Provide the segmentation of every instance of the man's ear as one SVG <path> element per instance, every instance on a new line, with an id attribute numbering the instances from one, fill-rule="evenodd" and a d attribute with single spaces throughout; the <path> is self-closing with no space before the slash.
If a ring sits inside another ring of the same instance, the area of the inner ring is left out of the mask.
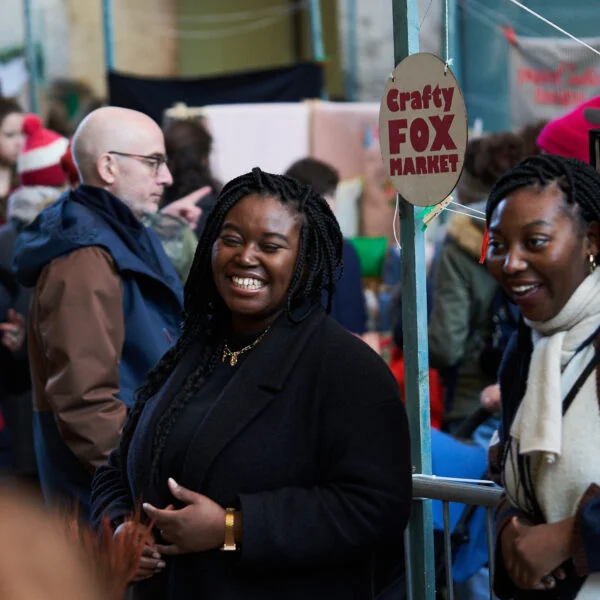
<path id="1" fill-rule="evenodd" d="M 600 251 L 600 222 L 594 221 L 589 223 L 586 235 L 587 247 L 587 253 L 593 255 L 594 257 L 597 256 Z"/>
<path id="2" fill-rule="evenodd" d="M 113 184 L 116 178 L 116 172 L 118 168 L 116 162 L 111 155 L 107 153 L 102 153 L 96 161 L 96 170 L 100 178 L 105 184 L 109 185 Z"/>

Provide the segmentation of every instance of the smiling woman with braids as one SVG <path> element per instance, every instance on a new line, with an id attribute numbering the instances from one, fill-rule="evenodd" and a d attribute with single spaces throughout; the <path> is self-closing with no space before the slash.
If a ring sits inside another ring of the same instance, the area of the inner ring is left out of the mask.
<path id="1" fill-rule="evenodd" d="M 524 319 L 507 348 L 500 374 L 502 413 L 499 444 L 489 454 L 502 473 L 506 496 L 497 513 L 497 545 L 496 594 L 503 599 L 541 598 L 590 600 L 600 598 L 600 463 L 597 452 L 600 441 L 600 269 L 596 269 L 600 245 L 600 177 L 592 167 L 578 160 L 543 154 L 527 159 L 501 177 L 492 190 L 487 205 L 487 221 L 489 229 L 488 268 L 519 307 Z"/>
<path id="2" fill-rule="evenodd" d="M 370 599 L 390 578 L 384 564 L 400 564 L 402 532 L 407 522 L 411 498 L 411 466 L 407 423 L 395 380 L 382 360 L 361 341 L 329 318 L 321 305 L 322 290 L 332 293 L 341 260 L 342 238 L 336 219 L 323 198 L 296 180 L 255 170 L 226 184 L 206 224 L 185 289 L 185 318 L 181 338 L 149 374 L 125 427 L 120 448 L 112 454 L 108 466 L 99 469 L 93 484 L 93 511 L 96 522 L 106 513 L 118 527 L 115 536 L 135 524 L 120 523 L 141 499 L 144 511 L 154 524 L 155 545 L 147 548 L 136 578 L 136 598 L 178 599 Z"/>

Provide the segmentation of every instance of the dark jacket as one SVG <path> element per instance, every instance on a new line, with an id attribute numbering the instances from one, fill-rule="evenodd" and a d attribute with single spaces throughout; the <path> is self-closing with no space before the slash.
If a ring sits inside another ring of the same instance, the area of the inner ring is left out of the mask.
<path id="1" fill-rule="evenodd" d="M 502 532 L 513 516 L 517 516 L 537 524 L 543 521 L 516 508 L 504 497 L 496 512 L 497 539 L 496 546 L 495 592 L 500 599 L 529 600 L 544 598 L 551 600 L 573 600 L 584 579 L 588 574 L 600 572 L 600 486 L 597 482 L 591 484 L 581 499 L 576 513 L 572 544 L 573 558 L 564 565 L 567 576 L 565 580 L 558 580 L 555 590 L 544 592 L 523 591 L 516 588 L 509 577 L 503 562 L 499 541 Z M 532 351 L 531 330 L 522 323 L 511 339 L 506 350 L 499 374 L 502 402 L 502 416 L 499 431 L 499 443 L 489 451 L 493 470 L 501 472 L 505 446 L 510 440 L 509 431 L 525 393 Z M 595 374 L 600 391 L 600 366 Z M 597 336 L 596 346 L 599 340 Z"/>
<path id="2" fill-rule="evenodd" d="M 25 286 L 35 286 L 29 324 L 29 349 L 35 407 L 34 432 L 40 477 L 46 497 L 62 496 L 78 500 L 85 515 L 89 508 L 89 495 L 92 475 L 96 467 L 104 463 L 118 442 L 127 407 L 132 405 L 134 391 L 177 335 L 182 306 L 182 290 L 178 277 L 154 234 L 140 225 L 128 233 L 144 244 L 153 260 L 144 261 L 105 218 L 72 198 L 73 192 L 67 192 L 23 230 L 16 243 L 14 266 L 18 280 Z M 100 197 L 118 214 L 131 214 L 121 201 L 102 190 L 86 186 L 86 193 Z"/>
<path id="3" fill-rule="evenodd" d="M 218 550 L 168 559 L 167 572 L 138 587 L 139 598 L 184 599 L 191 598 L 232 599 L 370 599 L 372 559 L 378 549 L 400 564 L 402 555 L 394 554 L 408 520 L 411 501 L 411 465 L 407 422 L 396 382 L 383 361 L 369 347 L 317 309 L 300 325 L 293 325 L 284 314 L 261 343 L 249 354 L 192 438 L 179 483 L 212 498 L 222 506 L 236 506 L 241 509 L 243 528 L 241 551 L 233 557 Z M 155 417 L 165 409 L 188 369 L 183 369 L 148 403 L 140 419 L 127 460 L 127 486 L 123 482 L 119 452 L 112 453 L 108 466 L 99 469 L 93 483 L 93 519 L 96 523 L 107 512 L 115 520 L 131 511 L 140 497 L 164 505 L 172 499 L 163 497 L 149 478 L 150 451 Z"/>
<path id="4" fill-rule="evenodd" d="M 434 274 L 433 307 L 430 316 L 428 334 L 430 366 L 442 374 L 446 391 L 446 420 L 462 420 L 479 407 L 481 390 L 497 381 L 484 375 L 480 365 L 480 354 L 492 337 L 492 302 L 499 285 L 487 271 L 486 266 L 478 263 L 484 231 L 479 222 L 461 214 L 452 216 L 448 225 L 448 233 L 439 254 Z"/>
<path id="5" fill-rule="evenodd" d="M 15 354 L 0 344 L 0 404 L 7 427 L 10 441 L 10 454 L 11 470 L 13 474 L 32 476 L 36 471 L 36 465 L 33 440 L 31 383 L 27 353 L 25 348 Z M 12 221 L 0 226 L 0 322 L 6 322 L 8 310 L 12 309 L 27 317 L 32 291 L 21 286 L 16 280 L 12 271 L 12 262 L 14 247 L 20 228 L 19 222 Z"/>
<path id="6" fill-rule="evenodd" d="M 25 288 L 18 283 L 12 271 L 12 262 L 15 244 L 20 228 L 18 222 L 12 221 L 0 226 L 0 322 L 6 322 L 9 309 L 13 309 L 26 317 L 28 312 L 31 295 L 31 290 Z M 13 354 L 4 347 L 0 345 L 0 394 L 7 393 L 11 394 L 25 392 L 31 389 L 31 384 L 29 376 L 29 370 L 26 353 Z"/>
<path id="7" fill-rule="evenodd" d="M 353 333 L 360 335 L 366 332 L 367 314 L 362 286 L 361 272 L 358 254 L 349 240 L 344 239 L 343 246 L 343 273 L 337 284 L 333 295 L 330 316 L 347 329 Z M 326 305 L 327 298 L 324 294 L 324 304 Z"/>

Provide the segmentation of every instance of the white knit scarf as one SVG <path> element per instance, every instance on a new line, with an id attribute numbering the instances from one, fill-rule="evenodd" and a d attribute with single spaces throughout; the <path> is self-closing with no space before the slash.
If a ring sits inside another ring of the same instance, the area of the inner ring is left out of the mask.
<path id="1" fill-rule="evenodd" d="M 528 376 L 525 395 L 518 410 L 511 428 L 512 437 L 519 440 L 520 454 L 543 453 L 546 461 L 552 464 L 561 454 L 562 426 L 562 408 L 561 377 L 563 370 L 578 349 L 600 327 L 600 269 L 596 269 L 592 274 L 585 278 L 559 313 L 548 321 L 540 322 L 524 321 L 532 330 L 533 349 Z"/>

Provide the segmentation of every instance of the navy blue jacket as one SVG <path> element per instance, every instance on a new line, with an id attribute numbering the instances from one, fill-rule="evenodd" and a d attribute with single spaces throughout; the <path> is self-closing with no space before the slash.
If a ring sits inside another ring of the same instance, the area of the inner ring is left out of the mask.
<path id="1" fill-rule="evenodd" d="M 348 330 L 361 336 L 366 330 L 367 315 L 362 286 L 360 264 L 357 252 L 349 240 L 343 239 L 343 273 L 337 284 L 333 295 L 330 316 Z M 327 298 L 324 293 L 323 298 L 326 307 Z"/>
<path id="2" fill-rule="evenodd" d="M 154 233 L 139 224 L 126 230 L 118 223 L 114 225 L 100 213 L 73 199 L 77 191 L 65 193 L 52 205 L 43 211 L 20 235 L 16 243 L 13 267 L 20 284 L 30 287 L 35 286 L 42 271 L 50 262 L 87 247 L 97 247 L 109 254 L 122 284 L 124 339 L 118 364 L 118 399 L 128 407 L 132 405 L 135 390 L 178 335 L 183 303 L 181 285 L 177 275 Z M 35 403 L 38 410 L 34 417 L 34 431 L 40 479 L 46 496 L 77 498 L 85 515 L 89 509 L 89 497 L 92 474 L 77 457 L 59 431 L 56 421 L 57 405 L 61 400 L 45 394 L 47 382 L 44 378 L 54 365 L 37 366 L 32 355 L 32 376 L 41 381 L 36 393 Z M 101 199 L 110 215 L 127 215 L 130 223 L 138 223 L 120 200 L 98 188 L 83 186 L 86 194 Z M 32 311 L 30 343 L 37 336 L 44 338 L 36 329 L 35 315 Z M 105 415 L 92 414 L 92 418 L 98 418 L 102 427 Z M 45 348 L 41 355 L 51 362 L 49 351 Z M 75 279 L 80 274 L 73 272 Z"/>

